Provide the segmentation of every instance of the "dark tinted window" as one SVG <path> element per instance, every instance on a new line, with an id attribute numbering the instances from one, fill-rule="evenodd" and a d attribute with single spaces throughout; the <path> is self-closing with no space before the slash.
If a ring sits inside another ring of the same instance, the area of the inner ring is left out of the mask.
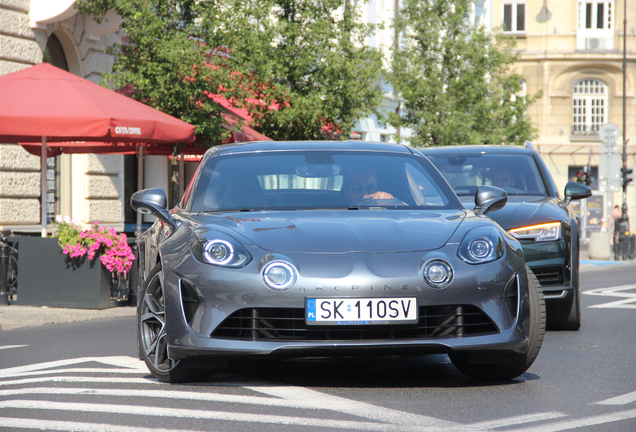
<path id="1" fill-rule="evenodd" d="M 309 151 L 305 152 L 278 152 L 221 156 L 210 158 L 205 166 L 195 190 L 191 212 L 229 210 L 274 210 L 367 207 L 381 207 L 401 209 L 425 208 L 444 209 L 458 209 L 462 207 L 443 180 L 424 158 L 416 156 L 377 152 L 336 152 Z M 364 198 L 379 192 L 387 193 L 380 199 L 371 200 Z"/>
<path id="2" fill-rule="evenodd" d="M 426 155 L 441 172 L 459 196 L 474 196 L 478 186 L 489 185 L 500 187 L 510 195 L 536 195 L 547 196 L 545 186 L 533 157 L 529 154 L 519 155 L 485 153 L 479 154 Z"/>

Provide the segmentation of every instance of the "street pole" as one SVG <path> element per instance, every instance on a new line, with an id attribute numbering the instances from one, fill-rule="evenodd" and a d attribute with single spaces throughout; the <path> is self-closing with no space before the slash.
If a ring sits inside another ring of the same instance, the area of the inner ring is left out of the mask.
<path id="1" fill-rule="evenodd" d="M 397 102 L 396 115 L 401 118 L 401 106 L 400 95 L 398 91 L 394 89 L 394 98 Z M 395 26 L 394 37 L 394 52 L 397 52 L 399 49 L 399 30 L 398 26 Z M 400 0 L 394 0 L 394 21 L 397 22 L 399 18 L 400 8 Z M 396 140 L 397 144 L 401 144 L 401 127 L 397 125 L 396 130 Z"/>
<path id="2" fill-rule="evenodd" d="M 626 174 L 625 174 L 627 167 L 627 144 L 628 140 L 626 137 L 626 122 L 627 118 L 626 113 L 626 84 L 627 64 L 626 49 L 627 27 L 627 0 L 624 0 L 624 21 L 623 44 L 623 141 L 622 164 L 623 169 L 622 188 L 622 196 L 623 200 L 620 223 L 619 242 L 623 248 L 626 239 L 626 235 L 629 231 L 629 224 L 627 210 L 627 187 Z"/>

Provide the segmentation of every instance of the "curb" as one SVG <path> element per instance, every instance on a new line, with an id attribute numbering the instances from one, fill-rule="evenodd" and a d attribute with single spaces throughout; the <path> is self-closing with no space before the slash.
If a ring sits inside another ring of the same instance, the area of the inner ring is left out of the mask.
<path id="1" fill-rule="evenodd" d="M 60 308 L 29 306 L 10 305 L 8 306 L 2 305 L 0 308 L 0 331 L 34 327 L 44 325 L 66 323 L 82 322 L 103 319 L 132 316 L 136 315 L 136 307 L 117 307 L 97 310 L 93 309 L 82 309 Z"/>

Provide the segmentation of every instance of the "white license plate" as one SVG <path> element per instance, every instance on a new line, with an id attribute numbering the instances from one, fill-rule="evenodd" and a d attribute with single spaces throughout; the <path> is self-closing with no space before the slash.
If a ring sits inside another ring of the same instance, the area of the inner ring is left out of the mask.
<path id="1" fill-rule="evenodd" d="M 418 310 L 416 298 L 306 298 L 306 319 L 307 325 L 370 325 L 393 324 L 412 324 L 418 322 Z"/>

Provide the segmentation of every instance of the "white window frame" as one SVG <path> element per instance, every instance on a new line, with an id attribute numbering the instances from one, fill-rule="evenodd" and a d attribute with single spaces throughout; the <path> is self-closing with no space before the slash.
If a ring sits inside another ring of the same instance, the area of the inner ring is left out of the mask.
<path id="1" fill-rule="evenodd" d="M 502 22 L 505 26 L 506 7 L 510 7 L 511 13 L 511 28 L 507 28 L 503 31 L 506 33 L 513 33 L 522 34 L 526 32 L 527 26 L 527 9 L 525 0 L 507 0 L 502 3 Z M 523 21 L 522 25 L 524 27 L 520 29 L 519 23 L 517 18 L 519 13 L 519 8 L 523 8 Z"/>
<path id="2" fill-rule="evenodd" d="M 577 50 L 596 51 L 612 50 L 614 46 L 615 14 L 615 0 L 578 0 L 577 25 Z M 599 7 L 601 7 L 603 16 L 599 16 Z"/>
<path id="3" fill-rule="evenodd" d="M 614 13 L 615 15 L 614 0 L 609 0 L 599 1 L 595 0 L 579 0 L 578 7 L 578 30 L 612 30 L 614 27 Z M 599 22 L 598 11 L 599 13 L 599 6 L 603 6 L 602 11 L 604 17 L 601 17 L 601 27 L 598 26 Z M 590 26 L 588 27 L 588 21 Z"/>
<path id="4" fill-rule="evenodd" d="M 601 127 L 606 123 L 608 116 L 608 97 L 609 89 L 606 83 L 597 79 L 591 78 L 586 78 L 575 83 L 573 87 L 572 130 L 572 135 L 579 136 L 597 136 Z"/>

